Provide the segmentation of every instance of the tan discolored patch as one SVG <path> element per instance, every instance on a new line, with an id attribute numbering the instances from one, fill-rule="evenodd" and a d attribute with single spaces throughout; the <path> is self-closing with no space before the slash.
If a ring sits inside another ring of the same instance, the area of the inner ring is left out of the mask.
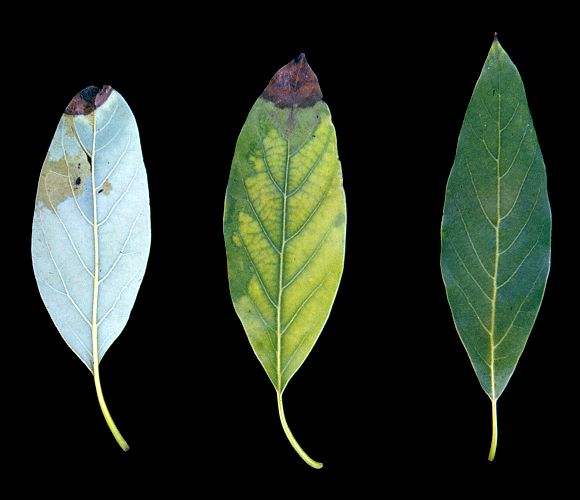
<path id="1" fill-rule="evenodd" d="M 112 185 L 109 180 L 106 180 L 103 185 L 99 192 L 107 196 L 109 195 L 112 189 Z"/>
<path id="2" fill-rule="evenodd" d="M 90 178 L 90 163 L 84 151 L 72 157 L 64 151 L 60 141 L 52 144 L 51 148 L 60 149 L 57 154 L 48 153 L 41 171 L 37 195 L 37 200 L 52 211 L 56 211 L 58 205 L 73 195 L 78 198 L 85 188 L 88 178 Z M 72 131 L 67 128 L 64 132 L 69 137 Z"/>

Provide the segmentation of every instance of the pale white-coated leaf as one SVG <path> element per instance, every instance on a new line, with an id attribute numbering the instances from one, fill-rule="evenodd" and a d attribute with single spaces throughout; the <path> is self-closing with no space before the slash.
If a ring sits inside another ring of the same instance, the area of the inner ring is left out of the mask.
<path id="1" fill-rule="evenodd" d="M 89 369 L 93 371 L 93 335 L 95 333 L 99 362 L 126 325 L 145 271 L 151 239 L 148 187 L 136 120 L 122 95 L 106 86 L 98 95 L 104 95 L 105 101 L 94 105 L 97 88 L 89 87 L 74 98 L 87 108 L 84 115 L 70 109 L 75 99 L 60 120 L 41 172 L 35 207 L 32 234 L 32 253 L 34 270 L 41 296 L 58 330 L 66 342 Z M 98 254 L 98 269 L 95 269 L 95 249 Z M 91 162 L 94 166 L 94 188 L 92 183 Z M 93 302 L 97 308 L 93 319 Z"/>

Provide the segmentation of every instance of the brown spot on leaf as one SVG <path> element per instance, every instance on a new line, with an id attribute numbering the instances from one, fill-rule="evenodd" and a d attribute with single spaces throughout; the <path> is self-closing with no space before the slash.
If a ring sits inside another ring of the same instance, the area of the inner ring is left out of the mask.
<path id="1" fill-rule="evenodd" d="M 109 195 L 112 189 L 112 185 L 109 180 L 106 180 L 102 187 L 99 191 L 99 193 L 102 193 L 107 196 Z"/>
<path id="2" fill-rule="evenodd" d="M 112 87 L 105 85 L 102 89 L 92 86 L 87 87 L 74 96 L 68 105 L 65 110 L 65 114 L 72 115 L 88 115 L 105 102 L 113 91 Z"/>
<path id="3" fill-rule="evenodd" d="M 318 81 L 316 76 L 308 64 L 304 54 L 300 54 L 297 58 L 281 68 L 273 77 L 264 91 L 261 97 L 272 102 L 278 107 L 282 108 L 293 107 L 308 107 L 313 105 L 322 99 L 322 95 Z"/>
<path id="4" fill-rule="evenodd" d="M 85 180 L 90 174 L 90 165 L 83 151 L 74 157 L 69 155 L 63 155 L 61 141 L 51 144 L 51 149 L 56 149 L 53 155 L 50 150 L 46 158 L 41 171 L 37 195 L 37 202 L 40 202 L 52 211 L 56 211 L 56 209 L 60 203 L 73 196 L 79 197 L 86 185 Z M 65 135 L 72 126 L 72 118 L 66 118 Z"/>

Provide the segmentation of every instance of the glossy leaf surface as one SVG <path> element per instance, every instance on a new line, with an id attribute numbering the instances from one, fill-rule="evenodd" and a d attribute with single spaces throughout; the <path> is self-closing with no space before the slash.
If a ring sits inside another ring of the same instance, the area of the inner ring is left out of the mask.
<path id="1" fill-rule="evenodd" d="M 492 46 L 466 112 L 458 143 L 455 161 L 447 184 L 442 230 L 441 268 L 455 324 L 481 385 L 492 401 L 494 421 L 494 440 L 490 456 L 492 460 L 497 437 L 495 419 L 496 402 L 508 383 L 528 339 L 542 300 L 550 265 L 551 216 L 547 190 L 545 166 L 530 114 L 522 81 L 516 68 L 496 39 Z"/>

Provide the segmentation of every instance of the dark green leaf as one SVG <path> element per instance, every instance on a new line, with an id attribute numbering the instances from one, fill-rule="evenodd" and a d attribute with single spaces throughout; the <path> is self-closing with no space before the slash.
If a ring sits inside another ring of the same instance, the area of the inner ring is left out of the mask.
<path id="1" fill-rule="evenodd" d="M 482 387 L 492 400 L 493 417 L 492 460 L 497 442 L 496 402 L 508 383 L 529 336 L 542 300 L 550 265 L 551 215 L 547 191 L 545 166 L 528 107 L 523 84 L 517 69 L 496 39 L 492 46 L 466 112 L 458 143 L 455 161 L 448 181 L 442 226 L 441 269 L 456 327 Z"/>

